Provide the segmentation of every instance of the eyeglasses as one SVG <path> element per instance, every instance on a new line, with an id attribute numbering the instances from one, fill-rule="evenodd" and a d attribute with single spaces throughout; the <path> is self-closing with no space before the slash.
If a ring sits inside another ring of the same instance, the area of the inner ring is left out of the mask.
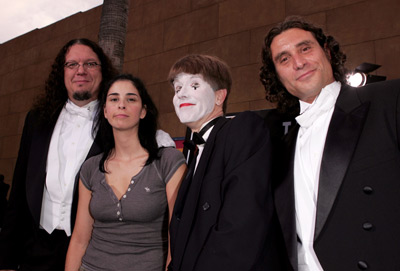
<path id="1" fill-rule="evenodd" d="M 64 67 L 69 68 L 67 69 L 75 70 L 79 69 L 80 66 L 84 66 L 82 67 L 86 70 L 91 70 L 95 69 L 99 66 L 101 66 L 102 65 L 95 62 L 86 62 L 82 64 L 80 64 L 76 62 L 68 62 L 64 64 Z"/>

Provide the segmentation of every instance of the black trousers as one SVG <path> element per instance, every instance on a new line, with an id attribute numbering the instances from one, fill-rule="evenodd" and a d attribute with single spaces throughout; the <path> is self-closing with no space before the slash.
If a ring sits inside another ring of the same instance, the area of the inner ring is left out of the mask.
<path id="1" fill-rule="evenodd" d="M 65 260 L 70 238 L 71 237 L 66 236 L 65 231 L 55 230 L 49 235 L 45 230 L 39 229 L 35 233 L 31 240 L 27 240 L 24 256 L 18 270 L 23 271 L 63 271 L 65 266 Z"/>

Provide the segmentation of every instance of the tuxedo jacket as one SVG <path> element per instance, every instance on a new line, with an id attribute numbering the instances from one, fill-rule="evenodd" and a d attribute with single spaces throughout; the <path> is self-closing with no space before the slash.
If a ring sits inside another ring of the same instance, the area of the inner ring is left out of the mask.
<path id="1" fill-rule="evenodd" d="M 4 177 L 2 174 L 0 177 L 0 229 L 1 229 L 4 215 L 7 203 L 7 194 L 9 189 L 9 185 L 3 182 Z"/>
<path id="2" fill-rule="evenodd" d="M 326 138 L 320 170 L 314 240 L 314 249 L 323 269 L 327 271 L 366 270 L 400 270 L 400 123 L 400 80 L 371 84 L 358 89 L 343 85 L 336 102 Z M 283 175 L 280 181 L 274 185 L 274 193 L 277 212 L 284 236 L 288 256 L 293 270 L 297 270 L 297 242 L 294 193 L 294 176 L 293 172 L 295 148 L 299 125 L 290 131 L 285 140 L 285 157 L 282 170 Z"/>
<path id="3" fill-rule="evenodd" d="M 47 157 L 51 138 L 57 119 L 44 124 L 40 124 L 38 114 L 31 111 L 27 115 L 24 126 L 17 160 L 14 172 L 11 192 L 8 206 L 4 220 L 4 225 L 0 234 L 0 269 L 16 269 L 22 257 L 25 250 L 25 245 L 29 243 L 33 236 L 38 231 L 40 219 L 42 200 L 46 177 L 46 169 Z M 71 213 L 71 227 L 73 227 L 75 221 L 78 197 L 78 192 L 77 185 L 79 177 L 77 175 L 74 191 L 74 196 Z M 88 154 L 86 159 L 101 152 L 100 143 L 98 138 L 96 138 Z"/>
<path id="4" fill-rule="evenodd" d="M 250 112 L 244 112 L 229 120 L 222 118 L 216 123 L 206 143 L 193 178 L 189 174 L 182 183 L 176 201 L 170 227 L 172 261 L 168 268 L 173 271 L 216 270 L 221 271 L 274 270 L 278 260 L 275 253 L 277 249 L 275 245 L 277 222 L 274 212 L 271 190 L 270 169 L 270 147 L 269 132 L 260 117 Z"/>

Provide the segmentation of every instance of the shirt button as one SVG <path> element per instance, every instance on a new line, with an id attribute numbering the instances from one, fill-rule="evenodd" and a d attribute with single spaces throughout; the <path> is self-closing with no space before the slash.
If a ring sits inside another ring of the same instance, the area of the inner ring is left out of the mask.
<path id="1" fill-rule="evenodd" d="M 208 210 L 210 207 L 209 203 L 207 202 L 205 203 L 204 203 L 202 207 L 204 211 Z"/>
<path id="2" fill-rule="evenodd" d="M 117 207 L 121 206 L 120 205 L 120 203 L 117 203 Z"/>
<path id="3" fill-rule="evenodd" d="M 368 265 L 367 263 L 363 261 L 359 261 L 358 264 L 358 268 L 361 270 L 367 270 L 369 266 Z"/>
<path id="4" fill-rule="evenodd" d="M 122 218 L 119 218 L 119 221 L 122 221 Z"/>
<path id="5" fill-rule="evenodd" d="M 126 198 L 126 195 L 123 195 L 123 198 Z"/>
<path id="6" fill-rule="evenodd" d="M 363 229 L 367 231 L 371 231 L 373 228 L 373 224 L 368 222 L 365 222 L 363 225 Z"/>
<path id="7" fill-rule="evenodd" d="M 131 191 L 131 188 L 128 188 L 127 192 L 128 190 L 128 192 Z"/>
<path id="8" fill-rule="evenodd" d="M 117 215 L 120 215 L 120 211 L 117 211 Z"/>
<path id="9" fill-rule="evenodd" d="M 372 194 L 373 192 L 373 188 L 369 186 L 365 186 L 363 189 L 363 192 L 368 195 Z"/>
<path id="10" fill-rule="evenodd" d="M 131 184 L 134 184 L 134 180 L 133 181 L 132 179 Z"/>

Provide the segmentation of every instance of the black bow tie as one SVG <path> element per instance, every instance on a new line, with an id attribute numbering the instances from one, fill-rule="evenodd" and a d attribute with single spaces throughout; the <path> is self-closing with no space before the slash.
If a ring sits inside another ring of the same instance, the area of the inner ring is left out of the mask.
<path id="1" fill-rule="evenodd" d="M 192 136 L 192 141 L 197 145 L 204 144 L 205 142 L 205 141 L 202 136 L 202 134 L 195 132 L 194 132 Z"/>
<path id="2" fill-rule="evenodd" d="M 211 128 L 215 125 L 215 123 L 222 117 L 217 117 L 211 121 L 198 132 L 194 132 L 191 140 L 185 140 L 184 142 L 184 146 L 188 148 L 189 150 L 193 151 L 196 149 L 197 145 L 205 144 L 206 143 L 204 139 L 203 140 L 203 135 Z"/>
<path id="3" fill-rule="evenodd" d="M 185 140 L 183 144 L 190 151 L 188 159 L 188 165 L 192 165 L 192 161 L 197 159 L 196 158 L 198 153 L 198 149 L 197 145 L 205 144 L 206 143 L 202 136 L 211 128 L 215 125 L 215 123 L 222 117 L 217 117 L 211 121 L 201 129 L 199 133 L 195 132 L 193 133 L 192 138 L 191 140 Z M 193 169 L 191 170 L 194 170 L 194 166 Z M 193 165 L 195 164 L 194 162 Z"/>

